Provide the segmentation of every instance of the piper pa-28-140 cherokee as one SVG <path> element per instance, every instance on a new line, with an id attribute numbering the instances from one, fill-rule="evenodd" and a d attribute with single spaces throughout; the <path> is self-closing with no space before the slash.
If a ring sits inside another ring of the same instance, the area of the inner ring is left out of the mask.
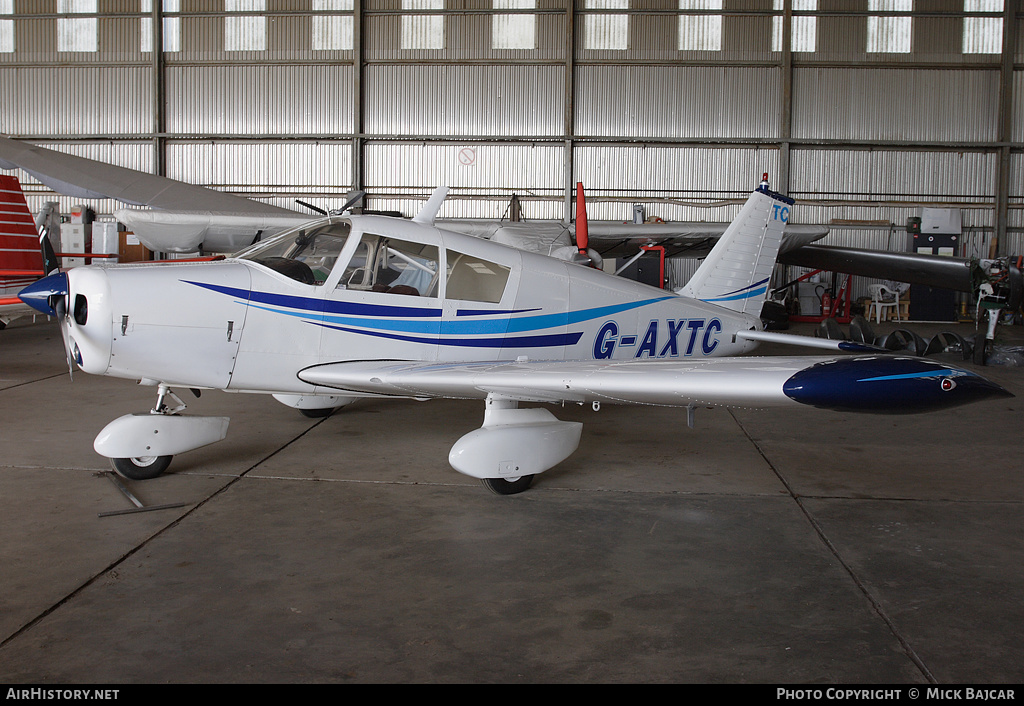
<path id="1" fill-rule="evenodd" d="M 225 438 L 228 418 L 185 415 L 172 386 L 268 394 L 308 414 L 327 413 L 360 397 L 457 398 L 485 400 L 484 425 L 457 440 L 448 457 L 452 466 L 502 495 L 525 491 L 534 476 L 565 460 L 579 445 L 582 423 L 560 421 L 544 407 L 520 408 L 520 402 L 659 405 L 685 407 L 690 424 L 695 406 L 762 407 L 805 404 L 821 408 L 870 412 L 921 412 L 1010 394 L 977 374 L 929 360 L 896 356 L 847 342 L 764 332 L 759 316 L 793 201 L 762 186 L 756 189 L 687 285 L 676 294 L 611 275 L 591 267 L 436 228 L 433 222 L 447 191 L 439 187 L 412 221 L 382 216 L 329 217 L 267 239 L 219 262 L 79 267 L 50 275 L 22 291 L 22 300 L 59 319 L 69 359 L 88 373 L 135 379 L 158 387 L 157 405 L 149 413 L 126 415 L 105 426 L 93 445 L 121 474 L 134 479 L 155 477 L 166 469 L 172 456 Z M 829 357 L 743 357 L 763 340 L 832 349 Z"/>

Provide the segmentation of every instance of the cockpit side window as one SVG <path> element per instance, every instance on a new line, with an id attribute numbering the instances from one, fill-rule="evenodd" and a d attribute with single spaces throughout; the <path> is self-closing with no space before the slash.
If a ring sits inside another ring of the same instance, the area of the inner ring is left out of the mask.
<path id="1" fill-rule="evenodd" d="M 355 290 L 370 290 L 381 293 L 401 294 L 411 296 L 437 297 L 439 282 L 439 259 L 437 246 L 409 242 L 378 235 L 365 233 L 338 285 Z"/>
<path id="2" fill-rule="evenodd" d="M 240 253 L 236 257 L 256 262 L 301 283 L 317 286 L 321 286 L 327 278 L 348 238 L 351 226 L 347 221 L 303 228 L 253 246 Z"/>
<path id="3" fill-rule="evenodd" d="M 375 291 L 416 296 L 437 297 L 439 264 L 438 247 L 431 245 L 426 245 L 394 239 L 381 239 L 377 253 L 377 268 L 373 287 Z"/>
<path id="4" fill-rule="evenodd" d="M 497 303 L 501 301 L 510 273 L 509 267 L 451 250 L 447 250 L 448 275 L 445 295 L 447 299 Z"/>

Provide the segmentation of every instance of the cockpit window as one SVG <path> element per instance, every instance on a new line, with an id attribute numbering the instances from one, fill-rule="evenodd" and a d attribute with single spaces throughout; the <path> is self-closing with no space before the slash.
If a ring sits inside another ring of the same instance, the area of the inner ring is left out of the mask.
<path id="1" fill-rule="evenodd" d="M 251 260 L 304 284 L 319 286 L 326 280 L 348 238 L 351 228 L 347 221 L 325 224 L 316 224 L 276 236 L 264 242 L 256 244 L 237 254 L 237 258 Z"/>
<path id="2" fill-rule="evenodd" d="M 437 246 L 410 242 L 373 234 L 365 234 L 362 239 L 340 280 L 339 285 L 349 289 L 416 296 L 437 297 L 439 277 L 439 263 Z"/>

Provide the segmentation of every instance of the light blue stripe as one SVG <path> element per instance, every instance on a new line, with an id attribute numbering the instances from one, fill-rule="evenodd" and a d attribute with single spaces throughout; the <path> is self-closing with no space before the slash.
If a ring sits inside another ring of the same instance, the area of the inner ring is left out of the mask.
<path id="1" fill-rule="evenodd" d="M 274 307 L 262 306 L 249 302 L 253 308 L 312 321 L 374 330 L 437 335 L 490 335 L 510 333 L 521 333 L 570 325 L 608 316 L 674 298 L 664 297 L 642 301 L 595 308 L 572 312 L 562 312 L 551 314 L 521 317 L 513 319 L 506 318 L 472 321 L 468 320 L 444 321 L 416 319 L 412 320 L 389 318 L 384 319 L 374 318 L 334 316 L 312 311 L 290 311 Z"/>
<path id="2" fill-rule="evenodd" d="M 936 370 L 924 371 L 916 373 L 909 373 L 861 379 L 857 382 L 867 382 L 886 381 L 904 379 L 929 378 L 936 377 L 955 377 L 974 374 L 967 371 L 948 369 Z"/>
<path id="3" fill-rule="evenodd" d="M 768 288 L 765 287 L 760 288 L 760 289 L 746 293 L 742 293 L 732 296 L 727 296 L 718 298 L 701 300 L 709 303 L 714 302 L 734 301 L 752 298 L 764 294 Z"/>

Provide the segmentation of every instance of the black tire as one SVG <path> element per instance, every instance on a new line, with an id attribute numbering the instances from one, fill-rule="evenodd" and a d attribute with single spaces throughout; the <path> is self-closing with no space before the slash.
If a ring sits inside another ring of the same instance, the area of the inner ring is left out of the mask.
<path id="1" fill-rule="evenodd" d="M 986 365 L 989 351 L 991 346 L 989 340 L 979 333 L 975 339 L 972 355 L 972 362 L 977 365 L 982 366 Z"/>
<path id="2" fill-rule="evenodd" d="M 304 417 L 313 419 L 324 418 L 329 416 L 336 409 L 333 407 L 328 407 L 326 408 L 312 408 L 310 409 L 300 408 L 299 411 Z"/>
<path id="3" fill-rule="evenodd" d="M 534 474 L 522 476 L 513 480 L 509 480 L 502 478 L 489 478 L 481 479 L 484 486 L 493 493 L 500 495 L 511 495 L 520 493 L 528 489 L 533 482 Z"/>
<path id="4" fill-rule="evenodd" d="M 162 474 L 169 466 L 173 456 L 167 455 L 162 456 L 131 458 L 110 458 L 111 464 L 114 470 L 120 475 L 131 480 L 146 480 L 155 478 Z"/>

